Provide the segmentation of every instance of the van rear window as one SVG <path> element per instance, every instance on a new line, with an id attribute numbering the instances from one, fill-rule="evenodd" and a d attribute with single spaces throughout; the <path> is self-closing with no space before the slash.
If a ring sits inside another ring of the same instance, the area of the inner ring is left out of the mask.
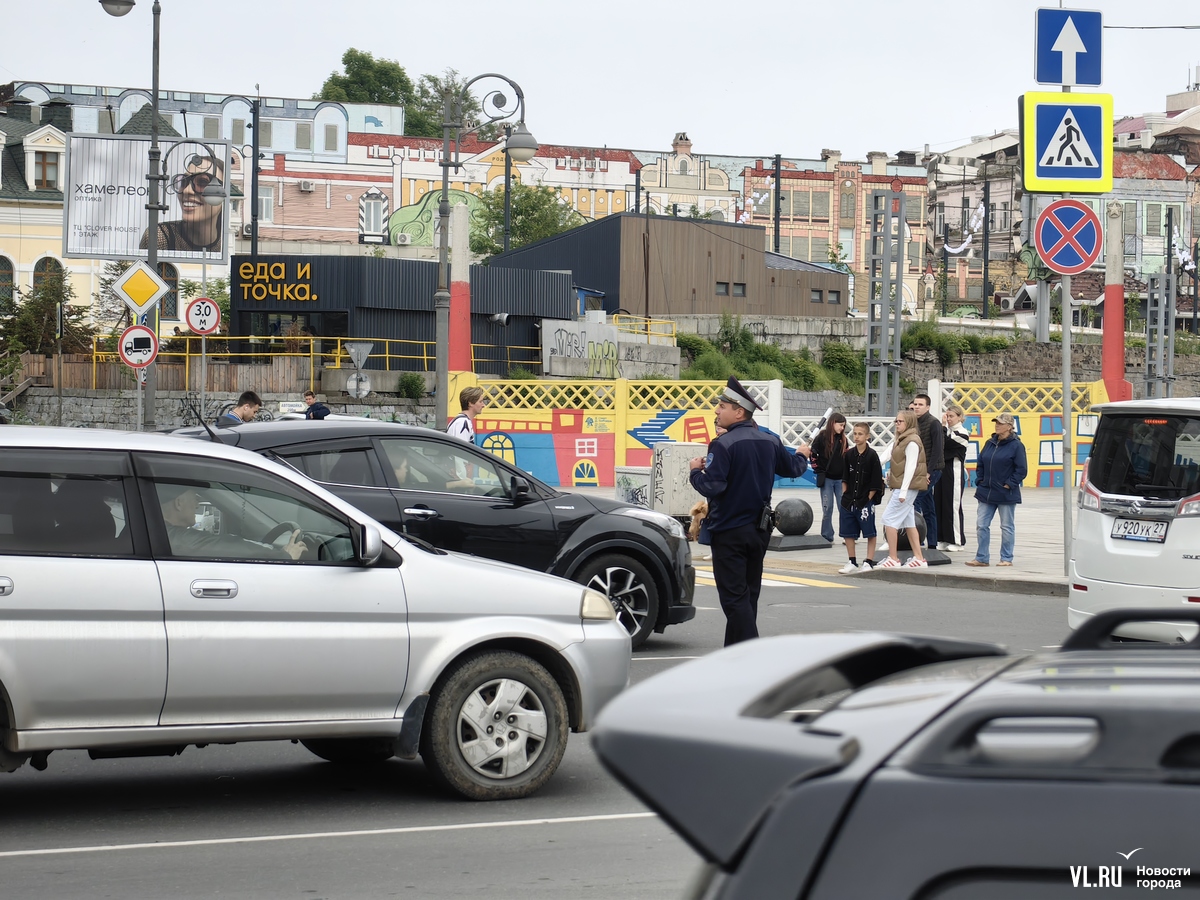
<path id="1" fill-rule="evenodd" d="M 1150 414 L 1103 415 L 1091 452 L 1088 473 L 1089 480 L 1101 493 L 1163 499 L 1178 499 L 1200 492 L 1200 416 Z"/>

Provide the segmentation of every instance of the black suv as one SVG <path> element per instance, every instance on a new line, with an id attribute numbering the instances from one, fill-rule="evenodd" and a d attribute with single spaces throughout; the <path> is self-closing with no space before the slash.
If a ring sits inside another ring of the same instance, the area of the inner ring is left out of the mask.
<path id="1" fill-rule="evenodd" d="M 648 679 L 612 700 L 599 718 L 592 742 L 605 765 L 705 858 L 708 866 L 687 897 L 715 900 L 1044 900 L 1078 897 L 1081 887 L 1117 888 L 1136 896 L 1200 894 L 1200 868 L 1192 875 L 1200 796 L 1200 637 L 1187 644 L 1121 643 L 1111 637 L 1124 624 L 1143 621 L 1200 622 L 1200 609 L 1102 611 L 1079 627 L 1055 653 L 1011 654 L 994 645 L 897 635 L 856 633 L 775 637 L 740 644 Z"/>
<path id="2" fill-rule="evenodd" d="M 365 420 L 330 420 L 251 423 L 214 431 L 220 441 L 271 456 L 293 467 L 389 527 L 444 549 L 500 560 L 572 579 L 607 594 L 636 648 L 653 632 L 692 619 L 695 574 L 683 526 L 667 515 L 605 498 L 560 492 L 487 451 L 432 429 Z M 189 427 L 176 433 L 209 440 L 210 436 L 203 427 Z"/>

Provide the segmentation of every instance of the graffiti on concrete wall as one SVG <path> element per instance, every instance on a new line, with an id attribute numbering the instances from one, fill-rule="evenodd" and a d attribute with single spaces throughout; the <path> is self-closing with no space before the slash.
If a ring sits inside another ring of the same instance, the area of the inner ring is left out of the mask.
<path id="1" fill-rule="evenodd" d="M 618 356 L 618 349 L 616 343 L 608 340 L 602 341 L 589 341 L 587 346 L 588 350 L 588 367 L 587 376 L 593 378 L 616 379 L 621 377 L 621 368 Z"/>
<path id="2" fill-rule="evenodd" d="M 568 358 L 585 358 L 585 352 L 586 332 L 568 328 L 558 328 L 554 334 L 550 354 Z"/>

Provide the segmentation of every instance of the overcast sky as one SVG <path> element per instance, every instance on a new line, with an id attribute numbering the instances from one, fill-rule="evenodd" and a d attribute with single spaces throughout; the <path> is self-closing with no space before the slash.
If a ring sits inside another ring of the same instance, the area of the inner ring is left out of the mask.
<path id="1" fill-rule="evenodd" d="M 862 160 L 868 150 L 951 149 L 975 136 L 1016 125 L 1016 96 L 1039 87 L 1033 82 L 1034 10 L 1050 0 L 1005 0 L 1000 4 L 858 0 L 755 3 L 649 0 L 404 3 L 391 0 L 163 0 L 161 86 L 167 90 L 252 94 L 257 82 L 264 96 L 309 98 L 352 46 L 401 63 L 412 78 L 452 66 L 468 76 L 498 70 L 520 83 L 527 98 L 529 129 L 544 143 L 650 149 L 667 148 L 675 131 L 687 131 L 697 152 L 815 158 L 825 146 Z M 19 15 L 4 15 L 0 78 L 149 88 L 152 0 L 141 0 L 125 18 L 110 18 L 95 0 L 36 0 Z M 1186 89 L 1190 68 L 1200 64 L 1200 31 L 1120 31 L 1104 30 L 1104 90 L 1114 94 L 1117 116 L 1163 110 L 1166 94 Z M 1200 7 L 1176 0 L 1089 0 L 1078 7 L 1103 10 L 1105 25 L 1200 25 Z"/>

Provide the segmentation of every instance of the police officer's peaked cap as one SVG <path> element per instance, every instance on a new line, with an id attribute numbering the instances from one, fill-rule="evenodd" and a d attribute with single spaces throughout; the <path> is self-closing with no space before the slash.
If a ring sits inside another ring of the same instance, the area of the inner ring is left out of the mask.
<path id="1" fill-rule="evenodd" d="M 737 405 L 751 413 L 763 408 L 740 383 L 735 377 L 730 377 L 724 390 L 718 399 Z"/>

